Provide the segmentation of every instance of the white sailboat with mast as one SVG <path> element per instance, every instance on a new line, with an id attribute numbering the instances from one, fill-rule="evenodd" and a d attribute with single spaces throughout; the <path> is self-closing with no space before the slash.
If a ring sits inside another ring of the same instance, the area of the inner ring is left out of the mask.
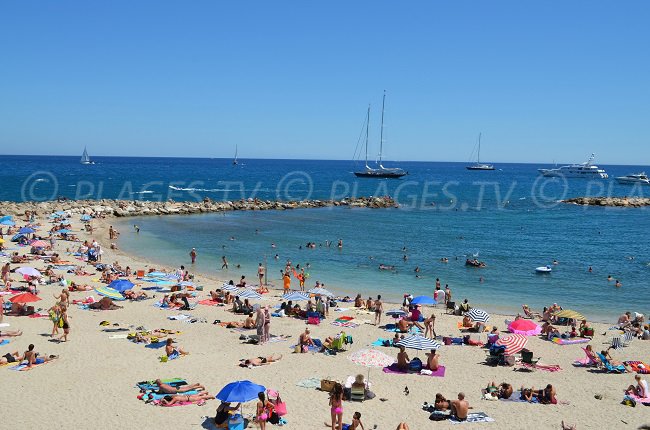
<path id="1" fill-rule="evenodd" d="M 380 146 L 377 164 L 378 168 L 371 168 L 368 164 L 368 151 L 369 131 L 370 105 L 367 112 L 366 131 L 365 154 L 365 166 L 364 170 L 353 172 L 358 177 L 381 178 L 399 178 L 406 175 L 408 173 L 400 168 L 385 168 L 382 163 L 383 141 L 383 133 L 384 117 L 386 93 L 384 92 L 382 103 L 381 128 L 380 131 Z"/>
<path id="2" fill-rule="evenodd" d="M 84 150 L 81 158 L 80 163 L 86 165 L 95 164 L 90 158 L 86 147 L 84 147 Z"/>
<path id="3" fill-rule="evenodd" d="M 481 138 L 482 133 L 479 133 L 478 141 L 477 160 L 476 164 L 471 165 L 466 167 L 467 170 L 495 170 L 494 166 L 490 164 L 482 164 L 480 161 Z"/>
<path id="4" fill-rule="evenodd" d="M 236 144 L 236 149 L 234 158 L 232 162 L 233 165 L 238 165 L 238 161 L 237 157 L 238 153 L 238 148 Z"/>

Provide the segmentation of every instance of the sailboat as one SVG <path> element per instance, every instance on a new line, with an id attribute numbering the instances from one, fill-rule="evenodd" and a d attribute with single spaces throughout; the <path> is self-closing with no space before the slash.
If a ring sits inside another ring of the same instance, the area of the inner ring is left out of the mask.
<path id="1" fill-rule="evenodd" d="M 357 177 L 380 178 L 399 178 L 408 174 L 407 172 L 400 168 L 387 168 L 382 165 L 383 135 L 384 114 L 385 106 L 385 99 L 386 95 L 384 90 L 382 106 L 380 137 L 380 148 L 377 162 L 378 168 L 371 168 L 368 164 L 368 145 L 369 127 L 370 107 L 368 107 L 366 126 L 365 157 L 365 166 L 364 170 L 353 172 Z"/>
<path id="2" fill-rule="evenodd" d="M 237 161 L 237 145 L 235 145 L 235 158 L 236 159 L 232 160 L 232 165 L 235 166 L 239 164 L 239 161 Z"/>
<path id="3" fill-rule="evenodd" d="M 86 148 L 85 146 L 84 149 L 80 162 L 80 163 L 86 165 L 95 164 L 95 163 L 91 161 Z"/>
<path id="4" fill-rule="evenodd" d="M 466 167 L 467 170 L 495 170 L 494 166 L 489 164 L 481 164 L 480 161 L 481 136 L 481 133 L 479 133 L 478 144 L 477 159 L 477 163 L 473 165 L 467 166 Z"/>

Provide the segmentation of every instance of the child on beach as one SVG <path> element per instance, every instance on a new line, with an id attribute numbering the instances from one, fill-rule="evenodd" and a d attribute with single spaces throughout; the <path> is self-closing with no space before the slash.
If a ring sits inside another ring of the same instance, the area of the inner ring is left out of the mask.
<path id="1" fill-rule="evenodd" d="M 365 430 L 365 429 L 360 419 L 362 417 L 361 416 L 360 412 L 355 412 L 352 419 L 352 423 L 350 424 L 343 424 L 342 429 L 343 430 L 356 430 L 358 429 Z"/>

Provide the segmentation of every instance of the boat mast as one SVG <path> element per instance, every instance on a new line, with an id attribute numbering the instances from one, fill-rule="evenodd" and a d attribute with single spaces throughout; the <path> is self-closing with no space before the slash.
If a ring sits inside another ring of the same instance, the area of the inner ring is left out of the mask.
<path id="1" fill-rule="evenodd" d="M 366 170 L 370 169 L 368 165 L 368 150 L 369 134 L 369 130 L 370 110 L 370 103 L 367 110 L 366 131 L 365 152 L 365 164 Z"/>
<path id="2" fill-rule="evenodd" d="M 379 158 L 378 163 L 380 168 L 383 168 L 382 163 L 383 138 L 384 118 L 385 100 L 386 94 L 386 90 L 384 90 L 383 98 L 382 103 L 381 126 L 380 129 L 380 141 Z"/>
<path id="3" fill-rule="evenodd" d="M 477 164 L 480 164 L 480 157 L 481 139 L 481 133 L 482 135 L 481 131 L 479 134 L 478 143 L 477 161 Z"/>

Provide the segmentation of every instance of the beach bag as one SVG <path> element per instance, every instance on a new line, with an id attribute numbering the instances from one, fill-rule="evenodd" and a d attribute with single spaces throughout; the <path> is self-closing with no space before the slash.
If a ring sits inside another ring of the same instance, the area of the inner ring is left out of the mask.
<path id="1" fill-rule="evenodd" d="M 276 412 L 278 411 L 274 411 L 270 416 L 267 421 L 271 424 L 277 425 L 278 423 L 279 425 L 280 418 L 278 413 Z"/>
<path id="2" fill-rule="evenodd" d="M 287 410 L 286 403 L 282 401 L 280 396 L 278 392 L 277 400 L 275 404 L 275 413 L 279 416 L 283 416 L 287 414 Z"/>
<path id="3" fill-rule="evenodd" d="M 409 364 L 409 368 L 411 371 L 415 371 L 419 372 L 422 368 L 422 362 L 418 357 L 414 357 Z"/>
<path id="4" fill-rule="evenodd" d="M 335 381 L 328 380 L 326 379 L 322 379 L 321 382 L 321 388 L 320 386 L 321 391 L 330 392 L 334 389 L 335 383 Z"/>

